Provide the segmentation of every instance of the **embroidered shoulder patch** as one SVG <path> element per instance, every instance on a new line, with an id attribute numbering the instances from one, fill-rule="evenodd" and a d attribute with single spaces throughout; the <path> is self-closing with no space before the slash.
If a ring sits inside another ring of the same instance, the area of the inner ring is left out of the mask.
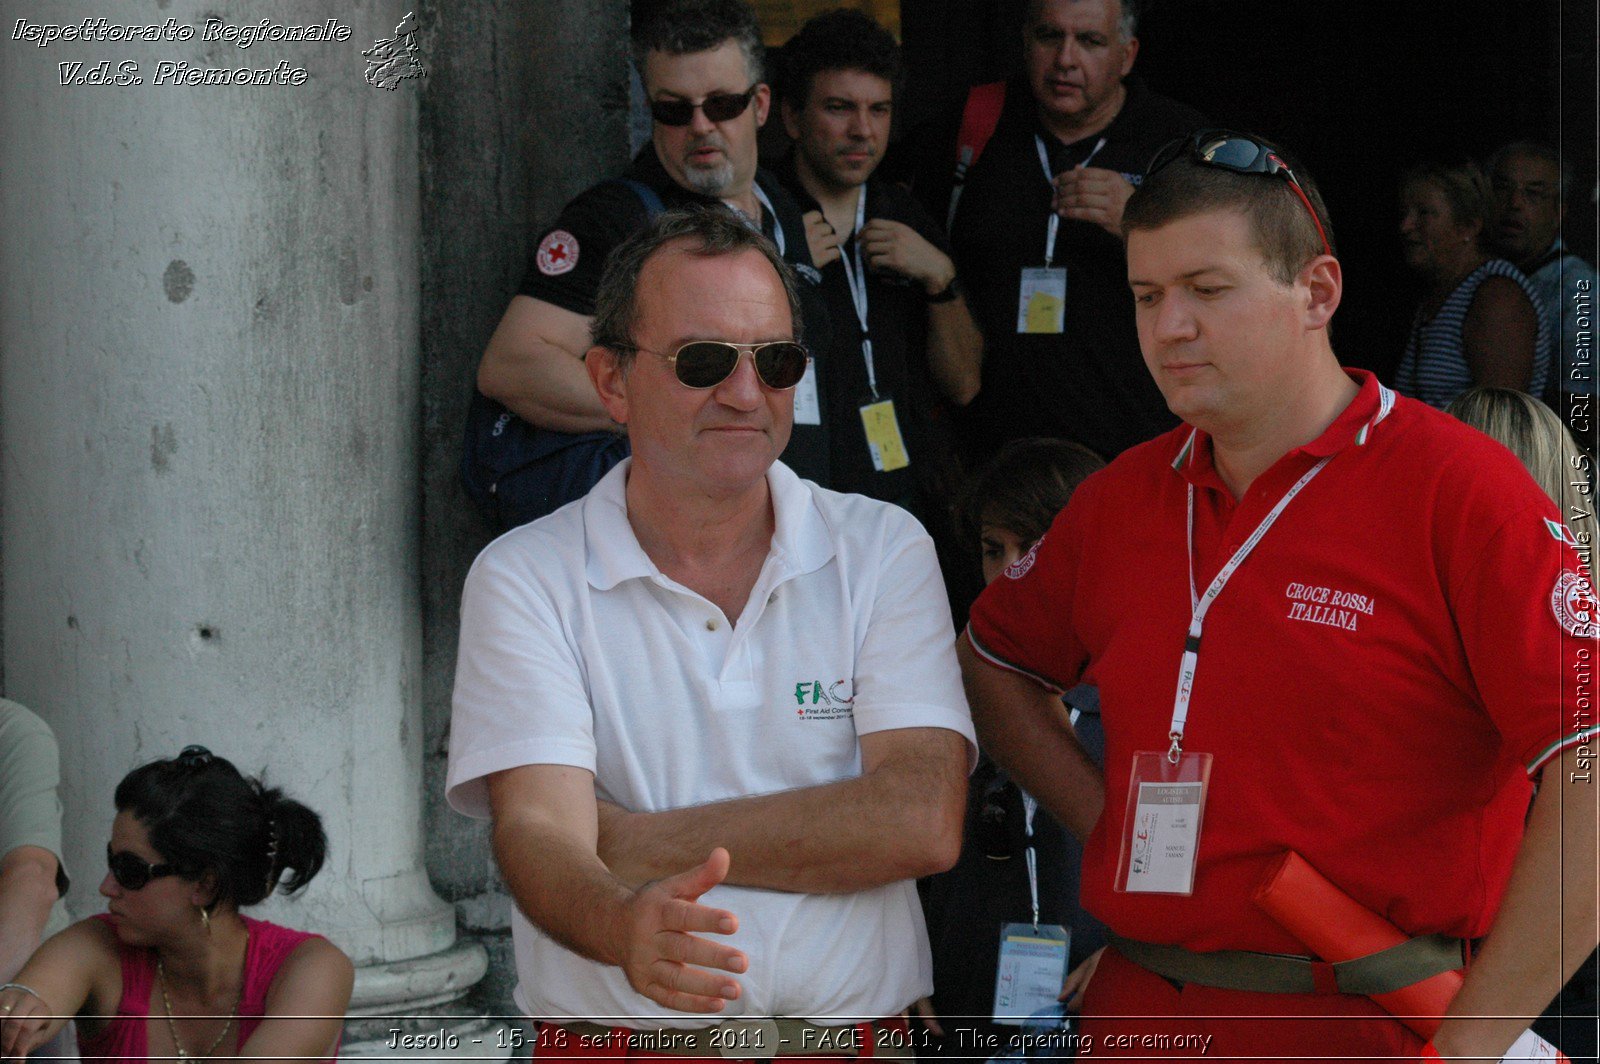
<path id="1" fill-rule="evenodd" d="M 1551 594 L 1551 608 L 1557 622 L 1565 632 L 1577 638 L 1592 639 L 1600 632 L 1600 625 L 1597 621 L 1597 602 L 1590 580 L 1581 573 L 1571 570 L 1564 570 L 1557 578 Z"/>
<path id="2" fill-rule="evenodd" d="M 1003 575 L 1009 579 L 1020 579 L 1030 571 L 1034 564 L 1038 550 L 1044 541 L 1044 537 L 1042 537 L 1030 547 L 1027 553 L 1003 570 Z"/>
<path id="3" fill-rule="evenodd" d="M 569 232 L 557 229 L 547 234 L 540 243 L 537 250 L 536 261 L 541 273 L 551 276 L 558 276 L 571 271 L 577 264 L 579 253 L 579 245 L 575 236 Z"/>

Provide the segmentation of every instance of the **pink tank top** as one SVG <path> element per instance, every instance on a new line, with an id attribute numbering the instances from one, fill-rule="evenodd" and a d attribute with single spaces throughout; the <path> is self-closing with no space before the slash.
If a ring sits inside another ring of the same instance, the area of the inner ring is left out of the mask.
<path id="1" fill-rule="evenodd" d="M 119 945 L 122 979 L 122 994 L 115 1016 L 96 1037 L 79 1039 L 81 1059 L 144 1060 L 148 1058 L 147 1025 L 155 976 L 155 951 Z M 304 941 L 322 936 L 294 930 L 241 915 L 249 933 L 245 960 L 244 983 L 239 1008 L 238 1043 L 242 1046 L 262 1020 L 267 992 L 276 973 L 292 951 Z M 104 914 L 93 918 L 107 920 Z"/>

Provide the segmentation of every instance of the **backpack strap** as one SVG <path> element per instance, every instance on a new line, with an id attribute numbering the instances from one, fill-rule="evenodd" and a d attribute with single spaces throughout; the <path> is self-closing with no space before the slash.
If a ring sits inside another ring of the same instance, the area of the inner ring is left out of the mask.
<path id="1" fill-rule="evenodd" d="M 628 188 L 635 194 L 645 209 L 647 223 L 653 220 L 664 211 L 664 204 L 659 194 L 651 187 L 634 179 L 624 178 L 616 178 L 606 183 Z"/>
<path id="2" fill-rule="evenodd" d="M 967 174 L 976 163 L 997 127 L 1004 105 L 1006 94 L 1006 82 L 1000 81 L 974 86 L 970 89 L 964 108 L 957 140 L 957 154 L 947 220 L 947 232 L 952 225 Z"/>

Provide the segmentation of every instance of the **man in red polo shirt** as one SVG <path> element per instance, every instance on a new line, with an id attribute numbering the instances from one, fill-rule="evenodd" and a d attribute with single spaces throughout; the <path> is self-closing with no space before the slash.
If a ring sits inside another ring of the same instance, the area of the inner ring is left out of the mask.
<path id="1" fill-rule="evenodd" d="M 1143 358 L 1182 426 L 1125 454 L 1083 485 L 1044 539 L 978 599 L 960 652 L 982 741 L 1001 764 L 1086 841 L 1082 898 L 1113 938 L 1087 991 L 1082 1032 L 1097 1055 L 1393 1059 L 1503 1054 L 1597 942 L 1593 668 L 1598 651 L 1589 555 L 1517 460 L 1497 443 L 1338 364 L 1328 336 L 1343 284 L 1315 187 L 1273 147 L 1249 136 L 1205 130 L 1164 150 L 1127 206 L 1123 224 Z M 1292 850 L 1344 892 L 1416 941 L 1338 975 L 1251 901 L 1266 872 Z M 1473 954 L 1465 984 L 1429 1045 L 1353 985 L 1403 986 L 1461 965 L 1462 939 Z M 1103 779 L 1076 743 L 1057 694 L 1082 680 L 1101 688 L 1107 746 Z"/>

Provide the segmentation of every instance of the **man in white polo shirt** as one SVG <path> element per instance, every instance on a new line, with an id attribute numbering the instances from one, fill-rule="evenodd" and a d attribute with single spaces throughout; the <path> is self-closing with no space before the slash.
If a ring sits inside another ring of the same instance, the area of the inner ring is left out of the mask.
<path id="1" fill-rule="evenodd" d="M 717 1058 L 848 1053 L 866 1037 L 880 1054 L 910 1044 L 895 1015 L 931 988 L 930 961 L 914 878 L 950 867 L 957 855 L 972 731 L 954 654 L 954 633 L 930 538 L 901 509 L 815 487 L 777 462 L 793 422 L 793 388 L 806 369 L 793 277 L 770 243 L 726 212 L 670 212 L 615 251 L 602 281 L 587 368 L 607 413 L 626 427 L 634 452 L 585 498 L 498 539 L 475 562 L 464 592 L 447 789 L 456 810 L 493 820 L 494 852 L 520 910 L 514 925 L 520 1006 L 543 1023 L 537 1050 L 542 1057 L 674 1054 Z"/>

